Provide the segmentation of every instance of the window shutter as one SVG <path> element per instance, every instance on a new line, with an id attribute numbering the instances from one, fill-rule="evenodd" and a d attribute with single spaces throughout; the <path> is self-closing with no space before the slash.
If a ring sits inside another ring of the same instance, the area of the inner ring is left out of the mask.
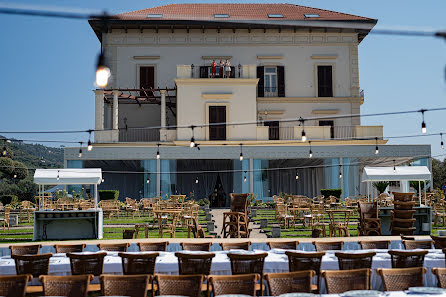
<path id="1" fill-rule="evenodd" d="M 278 88 L 278 97 L 285 97 L 285 77 L 284 66 L 277 66 L 277 70 Z"/>
<path id="2" fill-rule="evenodd" d="M 143 89 L 155 88 L 154 77 L 154 67 L 152 66 L 141 66 L 140 69 L 140 88 Z M 141 94 L 139 95 L 143 96 L 148 95 L 153 95 L 152 92 L 140 92 Z"/>
<path id="3" fill-rule="evenodd" d="M 333 89 L 332 70 L 332 66 L 319 66 L 317 67 L 318 73 L 317 72 L 318 80 L 318 97 L 332 97 L 333 95 Z"/>
<path id="4" fill-rule="evenodd" d="M 264 66 L 257 66 L 257 78 L 259 78 L 258 87 L 258 92 L 257 96 L 260 97 L 264 97 Z"/>
<path id="5" fill-rule="evenodd" d="M 208 67 L 206 66 L 200 66 L 200 78 L 208 78 Z"/>

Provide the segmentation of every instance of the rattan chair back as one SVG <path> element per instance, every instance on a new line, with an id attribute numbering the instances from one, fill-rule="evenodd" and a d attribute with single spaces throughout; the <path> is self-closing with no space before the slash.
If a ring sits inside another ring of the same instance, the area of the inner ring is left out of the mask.
<path id="1" fill-rule="evenodd" d="M 246 241 L 244 242 L 236 242 L 220 243 L 221 246 L 223 250 L 239 249 L 246 250 L 248 251 L 250 247 L 251 243 L 252 242 Z"/>
<path id="2" fill-rule="evenodd" d="M 182 250 L 193 251 L 210 251 L 210 248 L 212 244 L 211 242 L 200 243 L 194 242 L 183 243 L 185 242 L 181 243 Z"/>
<path id="3" fill-rule="evenodd" d="M 289 241 L 285 242 L 279 241 L 277 242 L 269 242 L 267 243 L 270 249 L 288 249 L 297 250 L 298 244 L 299 246 L 299 241 Z"/>
<path id="4" fill-rule="evenodd" d="M 359 243 L 361 247 L 361 249 L 388 249 L 390 244 L 390 241 L 385 240 L 383 241 L 359 241 Z"/>
<path id="5" fill-rule="evenodd" d="M 39 244 L 37 245 L 18 245 L 10 246 L 9 248 L 11 252 L 11 255 L 36 255 L 38 254 L 41 247 L 41 245 Z"/>
<path id="6" fill-rule="evenodd" d="M 201 285 L 203 281 L 203 275 L 172 275 L 156 274 L 155 277 L 155 281 L 158 286 L 159 295 L 176 295 L 192 297 L 201 297 L 201 293 L 202 289 Z"/>
<path id="7" fill-rule="evenodd" d="M 212 258 L 216 257 L 214 253 L 197 254 L 193 254 L 178 252 L 174 254 L 178 259 L 178 266 L 180 275 L 193 275 L 191 274 L 209 275 L 211 271 Z"/>
<path id="8" fill-rule="evenodd" d="M 79 252 L 83 252 L 84 249 L 86 245 L 84 244 L 78 244 L 76 245 L 55 245 L 54 247 L 56 251 L 56 253 L 66 253 Z"/>
<path id="9" fill-rule="evenodd" d="M 39 277 L 39 279 L 43 286 L 43 291 L 45 296 L 55 296 L 78 297 L 88 297 L 88 286 L 90 282 L 94 278 L 93 275 L 85 275 L 65 276 L 43 275 Z"/>
<path id="10" fill-rule="evenodd" d="M 98 244 L 97 247 L 98 247 L 100 251 L 121 252 L 127 252 L 128 246 L 129 248 L 129 243 L 121 243 L 117 244 Z"/>
<path id="11" fill-rule="evenodd" d="M 317 252 L 320 252 L 330 250 L 342 250 L 343 244 L 345 242 L 341 241 L 329 242 L 319 242 L 313 241 L 313 244 Z"/>
<path id="12" fill-rule="evenodd" d="M 230 260 L 231 266 L 231 271 L 233 275 L 246 274 L 259 274 L 263 280 L 263 275 L 264 261 L 268 253 L 250 254 L 243 254 L 229 253 L 228 256 Z"/>
<path id="13" fill-rule="evenodd" d="M 280 273 L 271 273 L 265 274 L 265 278 L 267 282 L 270 296 L 278 296 L 282 294 L 303 292 L 310 293 L 312 292 L 312 279 L 315 275 L 315 271 L 311 270 L 305 271 L 292 272 Z"/>
<path id="14" fill-rule="evenodd" d="M 100 276 L 101 290 L 101 294 L 104 296 L 121 296 L 142 297 L 146 297 L 148 288 L 149 281 L 151 280 L 149 275 L 104 275 L 104 274 Z"/>
<path id="15" fill-rule="evenodd" d="M 335 255 L 338 259 L 339 269 L 342 270 L 348 270 L 366 268 L 372 269 L 372 264 L 373 258 L 376 254 L 376 252 L 354 253 L 350 253 L 336 252 Z"/>
<path id="16" fill-rule="evenodd" d="M 292 272 L 306 270 L 311 270 L 315 271 L 316 275 L 319 275 L 321 270 L 322 257 L 325 255 L 325 252 L 318 252 L 306 253 L 286 251 L 286 255 L 288 256 L 289 267 L 289 271 Z"/>
<path id="17" fill-rule="evenodd" d="M 446 288 L 446 268 L 432 268 L 432 273 L 436 276 L 437 280 L 437 286 L 442 288 Z"/>
<path id="18" fill-rule="evenodd" d="M 424 250 L 418 251 L 401 251 L 391 250 L 387 252 L 391 255 L 391 258 L 392 268 L 400 268 L 419 267 L 423 267 L 424 265 L 424 261 L 425 255 L 429 252 Z"/>
<path id="19" fill-rule="evenodd" d="M 27 275 L 4 276 L 0 276 L 0 296 L 13 297 L 25 297 L 26 293 L 26 290 L 28 282 L 32 279 L 32 276 L 27 274 Z"/>
<path id="20" fill-rule="evenodd" d="M 122 260 L 122 270 L 124 275 L 136 275 L 149 274 L 153 275 L 155 271 L 155 267 L 156 259 L 159 255 L 159 253 L 151 253 L 147 254 L 135 253 L 118 253 Z"/>
<path id="21" fill-rule="evenodd" d="M 103 273 L 103 269 L 104 257 L 108 254 L 104 252 L 102 253 L 89 254 L 85 255 L 81 254 L 67 253 L 67 257 L 69 257 L 70 261 L 71 271 L 72 275 L 76 275 L 91 274 L 95 276 L 99 276 Z"/>
<path id="22" fill-rule="evenodd" d="M 435 250 L 436 249 L 441 249 L 446 248 L 446 236 L 435 236 L 431 235 L 432 240 L 433 240 Z"/>
<path id="23" fill-rule="evenodd" d="M 249 194 L 248 193 L 238 194 L 234 193 L 230 193 L 230 211 L 233 212 L 240 212 L 245 213 L 247 212 L 248 202 L 248 198 Z"/>
<path id="24" fill-rule="evenodd" d="M 327 292 L 329 294 L 339 294 L 343 293 L 347 291 L 356 290 L 370 290 L 371 288 L 370 281 L 371 269 L 365 269 L 343 270 L 326 270 L 322 271 L 322 276 L 325 280 Z"/>
<path id="25" fill-rule="evenodd" d="M 377 273 L 381 276 L 385 292 L 386 291 L 402 291 L 406 290 L 410 287 L 415 287 L 424 286 L 424 275 L 426 272 L 426 268 L 422 267 L 414 267 L 410 268 L 405 268 L 377 269 Z"/>
<path id="26" fill-rule="evenodd" d="M 256 284 L 259 279 L 260 278 L 258 274 L 248 274 L 244 275 L 213 275 L 209 277 L 209 281 L 212 289 L 213 296 L 233 294 L 239 294 L 252 296 L 256 296 Z"/>
<path id="27" fill-rule="evenodd" d="M 432 245 L 433 241 L 431 240 L 402 240 L 403 244 L 406 250 L 417 249 L 432 249 Z"/>
<path id="28" fill-rule="evenodd" d="M 141 242 L 137 243 L 138 246 L 140 251 L 167 251 L 167 248 L 168 242 L 166 241 L 162 242 Z"/>
<path id="29" fill-rule="evenodd" d="M 14 259 L 16 268 L 16 275 L 30 274 L 34 277 L 38 277 L 41 275 L 47 275 L 49 271 L 49 261 L 52 256 L 51 252 L 46 254 L 34 255 L 17 255 L 15 254 L 11 255 L 11 258 Z"/>

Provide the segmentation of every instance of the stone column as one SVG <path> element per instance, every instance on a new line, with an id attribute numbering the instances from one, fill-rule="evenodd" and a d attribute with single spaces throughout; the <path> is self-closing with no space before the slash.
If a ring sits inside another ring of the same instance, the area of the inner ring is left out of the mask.
<path id="1" fill-rule="evenodd" d="M 103 130 L 104 128 L 104 91 L 102 90 L 94 90 L 95 96 L 95 130 Z"/>
<path id="2" fill-rule="evenodd" d="M 112 129 L 116 130 L 118 129 L 118 125 L 119 117 L 118 119 L 119 114 L 118 99 L 119 91 L 114 90 L 113 93 L 113 102 L 112 121 Z"/>
<path id="3" fill-rule="evenodd" d="M 160 140 L 163 141 L 167 141 L 167 129 L 163 128 L 166 127 L 166 90 L 160 90 L 161 98 L 161 126 L 164 127 L 160 129 Z"/>

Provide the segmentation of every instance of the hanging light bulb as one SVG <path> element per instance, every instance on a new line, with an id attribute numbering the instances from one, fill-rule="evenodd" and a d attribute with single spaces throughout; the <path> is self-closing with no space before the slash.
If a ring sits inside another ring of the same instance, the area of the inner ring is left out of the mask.
<path id="1" fill-rule="evenodd" d="M 299 178 L 299 176 L 297 170 L 296 171 L 295 179 L 298 180 Z"/>
<path id="2" fill-rule="evenodd" d="M 427 132 L 426 124 L 424 120 L 424 114 L 425 110 L 423 108 L 421 111 L 422 115 L 422 119 L 421 130 L 423 134 L 426 134 Z"/>
<path id="3" fill-rule="evenodd" d="M 150 178 L 148 177 L 146 181 L 147 184 L 151 183 L 150 182 Z"/>
<path id="4" fill-rule="evenodd" d="M 394 161 L 393 159 L 393 166 L 394 164 L 393 169 L 394 173 L 396 173 L 395 159 Z"/>
<path id="5" fill-rule="evenodd" d="M 80 148 L 79 151 L 78 157 L 81 158 L 82 156 L 82 148 Z"/>
<path id="6" fill-rule="evenodd" d="M 302 142 L 305 142 L 307 139 L 306 134 L 304 130 L 302 130 L 301 137 Z"/>
<path id="7" fill-rule="evenodd" d="M 93 147 L 91 141 L 91 132 L 93 131 L 89 130 L 88 133 L 89 131 L 89 139 L 87 145 L 87 150 L 90 151 L 94 148 Z"/>
<path id="8" fill-rule="evenodd" d="M 240 156 L 240 161 L 243 161 L 243 155 L 242 148 L 242 144 L 240 144 L 240 151 L 241 149 Z"/>
<path id="9" fill-rule="evenodd" d="M 197 185 L 199 181 L 198 182 L 198 178 L 197 176 L 195 182 Z"/>
<path id="10" fill-rule="evenodd" d="M 14 179 L 18 177 L 17 176 L 15 173 L 13 177 Z"/>
<path id="11" fill-rule="evenodd" d="M 195 141 L 194 137 L 191 137 L 190 143 L 190 147 L 192 148 L 195 147 Z"/>
<path id="12" fill-rule="evenodd" d="M 57 178 L 56 178 L 58 182 L 60 180 L 59 171 L 57 171 Z"/>
<path id="13" fill-rule="evenodd" d="M 340 165 L 339 168 L 339 177 L 341 180 L 343 176 L 342 173 L 342 165 Z"/>
<path id="14" fill-rule="evenodd" d="M 309 154 L 309 158 L 312 158 L 313 157 L 313 153 L 311 147 L 311 141 L 309 141 L 309 147 L 310 145 Z"/>
<path id="15" fill-rule="evenodd" d="M 110 67 L 106 66 L 105 59 L 103 52 L 101 52 L 98 58 L 96 73 L 96 85 L 101 88 L 105 88 L 108 84 L 108 81 L 111 76 L 111 72 Z"/>
<path id="16" fill-rule="evenodd" d="M 440 133 L 441 139 L 441 148 L 444 149 L 444 143 L 442 137 L 442 133 Z"/>
<path id="17" fill-rule="evenodd" d="M 246 176 L 244 176 L 244 182 L 248 181 L 247 180 Z"/>
<path id="18" fill-rule="evenodd" d="M 379 154 L 378 142 L 378 138 L 376 136 L 375 141 L 376 139 L 375 153 L 375 154 Z"/>
<path id="19" fill-rule="evenodd" d="M 160 154 L 159 150 L 160 144 L 157 144 L 158 146 L 156 157 L 158 159 L 160 159 Z"/>
<path id="20" fill-rule="evenodd" d="M 104 178 L 102 178 L 101 182 L 104 183 Z"/>

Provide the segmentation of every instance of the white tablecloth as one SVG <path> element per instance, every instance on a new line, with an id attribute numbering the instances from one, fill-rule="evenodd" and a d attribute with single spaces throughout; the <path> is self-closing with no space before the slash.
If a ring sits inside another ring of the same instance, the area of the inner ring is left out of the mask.
<path id="1" fill-rule="evenodd" d="M 264 273 L 288 272 L 288 259 L 283 250 L 278 250 L 274 249 L 269 251 L 264 263 Z M 432 275 L 431 270 L 434 267 L 445 267 L 445 256 L 440 249 L 436 250 L 432 250 L 426 255 L 424 264 L 427 269 L 425 277 L 425 285 L 431 287 L 436 287 L 436 278 Z M 377 274 L 375 268 L 391 268 L 390 256 L 386 250 L 374 250 L 378 253 L 373 259 L 373 270 L 371 282 L 374 290 L 383 290 L 381 279 Z M 161 252 L 156 261 L 155 271 L 158 273 L 169 274 L 178 274 L 178 262 L 173 252 Z M 230 262 L 227 256 L 227 251 L 215 251 L 216 256 L 212 260 L 211 274 L 227 275 L 231 274 Z M 64 254 L 54 254 L 50 261 L 50 274 L 59 275 L 69 275 L 71 270 L 69 260 Z M 116 252 L 109 252 L 104 261 L 104 273 L 109 274 L 122 274 L 122 268 L 121 259 Z M 14 260 L 8 256 L 0 257 L 0 275 L 13 275 L 16 273 Z M 335 251 L 328 251 L 322 260 L 322 270 L 336 270 L 339 268 L 337 259 L 334 254 Z M 342 252 L 358 253 L 359 250 L 347 251 Z M 254 252 L 266 252 L 258 250 Z"/>

